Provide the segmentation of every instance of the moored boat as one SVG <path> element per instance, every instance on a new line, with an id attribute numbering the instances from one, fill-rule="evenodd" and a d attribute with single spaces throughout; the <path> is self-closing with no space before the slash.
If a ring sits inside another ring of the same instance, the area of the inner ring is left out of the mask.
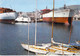
<path id="1" fill-rule="evenodd" d="M 79 47 L 78 45 L 76 49 L 75 45 L 70 44 L 72 45 L 68 44 L 61 44 L 63 43 L 56 44 L 56 42 L 52 44 L 54 45 L 52 47 L 50 43 L 38 45 L 35 46 L 35 45 L 21 44 L 24 49 L 28 50 L 37 54 L 44 55 L 49 55 L 49 53 L 51 53 L 55 55 L 64 55 L 62 54 L 67 55 L 79 55 L 80 54 L 80 50 L 77 48 Z"/>
<path id="2" fill-rule="evenodd" d="M 47 47 L 42 46 L 38 46 L 25 44 L 21 44 L 24 49 L 30 51 L 34 53 L 46 54 L 48 52 L 45 48 Z"/>
<path id="3" fill-rule="evenodd" d="M 18 15 L 17 12 L 9 8 L 0 8 L 0 22 L 5 23 L 11 23 L 15 22 L 15 18 L 16 19 Z"/>
<path id="4" fill-rule="evenodd" d="M 62 9 L 60 10 L 59 8 L 58 10 L 54 10 L 54 20 L 53 21 L 56 23 L 67 23 L 71 24 L 73 19 L 74 11 L 70 9 Z M 43 14 L 42 15 L 43 21 L 48 22 L 52 22 L 53 10 L 52 12 L 51 10 L 51 12 Z"/>
<path id="5" fill-rule="evenodd" d="M 21 16 L 17 17 L 18 18 L 14 20 L 17 22 L 31 22 L 31 18 L 27 16 Z"/>

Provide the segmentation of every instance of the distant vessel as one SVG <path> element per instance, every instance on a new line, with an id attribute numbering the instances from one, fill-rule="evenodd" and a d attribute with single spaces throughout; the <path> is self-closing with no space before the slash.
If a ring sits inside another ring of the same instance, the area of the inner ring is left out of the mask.
<path id="1" fill-rule="evenodd" d="M 30 17 L 18 16 L 20 17 L 16 17 L 18 18 L 14 20 L 17 22 L 31 22 L 31 21 Z"/>
<path id="2" fill-rule="evenodd" d="M 71 23 L 73 19 L 74 11 L 70 9 L 60 9 L 62 10 L 58 9 L 60 10 L 54 10 L 54 22 L 57 23 L 67 23 L 71 24 Z M 52 12 L 42 14 L 43 21 L 50 22 L 52 22 L 53 11 L 50 11 Z"/>
<path id="3" fill-rule="evenodd" d="M 15 22 L 15 18 L 16 19 L 18 15 L 17 12 L 11 9 L 7 8 L 0 8 L 0 22 L 5 23 L 11 23 Z"/>

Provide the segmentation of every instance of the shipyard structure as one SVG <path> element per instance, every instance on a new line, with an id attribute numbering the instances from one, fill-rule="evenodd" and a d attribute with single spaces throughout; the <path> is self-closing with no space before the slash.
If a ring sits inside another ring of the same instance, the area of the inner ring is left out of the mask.
<path id="1" fill-rule="evenodd" d="M 67 23 L 71 24 L 72 20 L 79 20 L 80 18 L 80 5 L 73 5 L 69 6 L 63 5 L 65 6 L 58 9 L 54 9 L 54 21 L 56 23 Z M 30 17 L 31 21 L 35 21 L 36 15 L 35 15 L 37 11 L 37 20 L 40 20 L 41 19 L 45 22 L 51 22 L 52 20 L 53 12 L 52 14 L 53 10 L 53 9 L 50 9 L 46 7 L 46 8 L 41 10 L 30 12 L 18 12 L 19 17 L 20 16 L 23 15 L 21 16 L 26 16 Z"/>

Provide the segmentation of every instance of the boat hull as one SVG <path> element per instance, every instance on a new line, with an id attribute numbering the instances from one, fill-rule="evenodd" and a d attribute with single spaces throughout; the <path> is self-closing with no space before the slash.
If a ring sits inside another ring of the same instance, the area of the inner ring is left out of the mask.
<path id="1" fill-rule="evenodd" d="M 46 51 L 43 50 L 40 50 L 41 47 L 38 46 L 25 44 L 21 44 L 23 48 L 31 52 L 36 53 L 45 54 L 49 51 L 44 50 Z M 44 47 L 41 48 L 46 49 Z M 37 47 L 37 49 L 35 48 Z"/>
<path id="2" fill-rule="evenodd" d="M 52 55 L 48 53 L 51 53 L 55 55 L 63 55 L 63 53 L 66 55 L 73 55 L 73 54 L 77 55 L 80 54 L 76 51 L 80 51 L 74 48 L 73 49 L 69 48 L 72 46 L 65 44 L 64 43 L 62 47 L 62 43 L 58 43 L 56 42 L 52 45 L 54 46 L 46 46 L 50 44 L 42 44 L 42 46 L 38 46 L 25 44 L 21 44 L 23 48 L 34 53 L 48 55 Z M 56 45 L 55 46 L 55 44 L 56 44 Z M 58 44 L 58 45 L 57 46 L 57 44 Z M 74 52 L 74 50 L 75 50 L 75 51 Z"/>
<path id="3" fill-rule="evenodd" d="M 15 23 L 15 20 L 13 19 L 2 19 L 4 20 L 0 19 L 0 22 L 3 23 Z"/>
<path id="4" fill-rule="evenodd" d="M 31 22 L 31 19 L 28 17 L 16 17 L 18 18 L 14 21 L 19 22 Z"/>
<path id="5" fill-rule="evenodd" d="M 69 9 L 61 9 L 63 10 L 58 10 L 54 11 L 54 17 L 53 21 L 56 23 L 67 23 L 71 24 L 73 19 L 74 11 Z M 43 19 L 43 21 L 50 22 L 52 22 L 53 15 L 53 11 L 50 12 L 42 15 Z"/>
<path id="6" fill-rule="evenodd" d="M 73 19 L 72 17 L 54 17 L 54 21 L 53 19 L 54 23 L 67 23 L 68 24 L 69 23 L 70 25 Z M 52 17 L 44 17 L 43 20 L 45 22 L 52 22 Z"/>
<path id="7" fill-rule="evenodd" d="M 11 23 L 15 22 L 16 17 L 17 19 L 18 14 L 15 12 L 9 12 L 5 13 L 0 13 L 0 22 L 3 23 Z"/>

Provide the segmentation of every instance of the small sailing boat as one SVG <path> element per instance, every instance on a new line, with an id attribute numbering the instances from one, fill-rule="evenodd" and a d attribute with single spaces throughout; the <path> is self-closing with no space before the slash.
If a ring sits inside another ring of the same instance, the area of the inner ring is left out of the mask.
<path id="1" fill-rule="evenodd" d="M 52 47 L 51 44 L 52 43 L 38 45 L 38 46 L 33 45 L 29 45 L 29 50 L 28 48 L 28 44 L 21 44 L 23 48 L 32 52 L 42 55 L 47 55 L 51 53 L 55 54 L 59 55 L 57 54 L 63 55 L 63 53 L 66 55 L 70 54 L 75 55 L 73 54 L 77 55 L 75 54 L 80 54 L 80 50 L 78 48 L 77 49 L 75 45 L 70 45 L 72 44 L 68 45 L 70 44 L 64 44 L 55 42 L 55 44 L 54 42 Z M 76 46 L 79 47 L 80 47 L 80 46 Z"/>
<path id="2" fill-rule="evenodd" d="M 36 45 L 36 37 L 35 38 L 35 45 L 23 44 L 21 44 L 24 49 L 28 50 L 37 54 L 38 56 L 38 54 L 41 55 L 64 55 L 62 54 L 66 55 L 71 54 L 72 55 L 76 54 L 74 55 L 80 54 L 80 50 L 79 49 L 74 46 L 76 45 L 68 44 L 60 43 L 53 41 L 53 26 L 54 20 L 53 22 L 54 18 L 54 5 L 53 8 L 53 13 L 52 26 L 52 32 L 51 43 L 44 44 L 38 45 Z M 76 46 L 79 47 L 80 47 L 80 46 Z M 52 1 L 54 2 L 54 0 Z M 71 31 L 69 32 L 71 33 Z M 36 34 L 34 35 L 36 36 Z M 69 35 L 71 36 L 71 34 Z M 53 3 L 53 4 L 54 4 L 55 3 Z M 36 31 L 35 30 L 35 32 L 36 32 Z M 70 40 L 70 39 L 69 38 L 69 40 Z"/>

